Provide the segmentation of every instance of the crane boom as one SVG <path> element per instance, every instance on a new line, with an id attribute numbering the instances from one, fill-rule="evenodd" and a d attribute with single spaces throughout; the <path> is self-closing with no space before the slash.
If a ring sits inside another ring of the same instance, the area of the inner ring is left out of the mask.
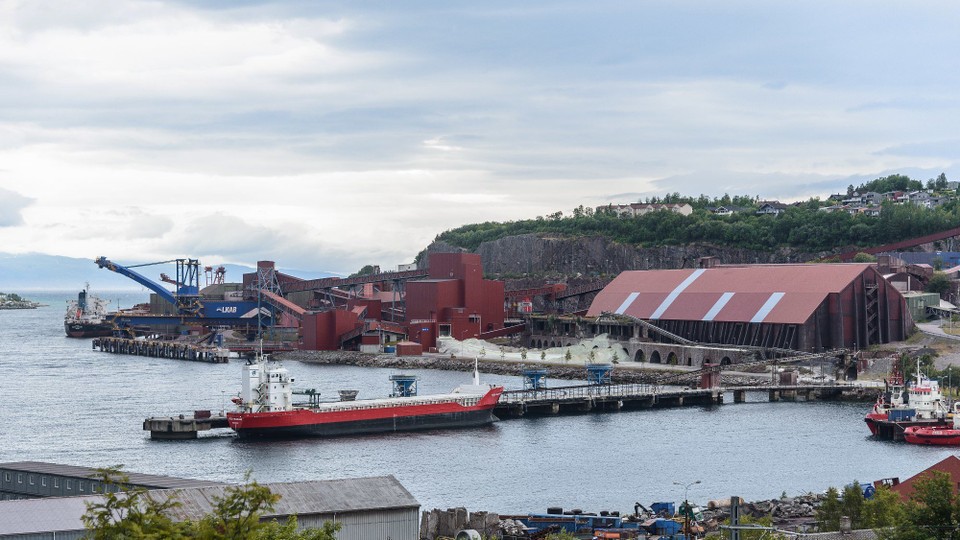
<path id="1" fill-rule="evenodd" d="M 161 298 L 175 306 L 181 315 L 197 315 L 202 308 L 199 298 L 199 288 L 194 283 L 198 280 L 197 267 L 199 263 L 195 260 L 177 259 L 177 279 L 179 287 L 176 294 L 172 293 L 158 283 L 127 267 L 113 262 L 102 256 L 94 260 L 98 266 L 125 276 L 156 292 Z M 182 282 L 191 283 L 186 285 Z"/>

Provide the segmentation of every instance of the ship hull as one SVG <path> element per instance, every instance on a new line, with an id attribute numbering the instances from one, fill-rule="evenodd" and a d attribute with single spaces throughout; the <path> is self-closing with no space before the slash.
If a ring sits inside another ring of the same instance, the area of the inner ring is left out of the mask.
<path id="1" fill-rule="evenodd" d="M 407 397 L 383 400 L 363 400 L 321 405 L 315 408 L 306 408 L 261 412 L 236 412 L 227 414 L 228 425 L 243 439 L 260 438 L 330 437 L 350 435 L 438 429 L 475 427 L 489 424 L 497 420 L 493 412 L 503 391 L 503 387 L 493 387 L 485 394 L 459 394 L 447 396 Z"/>
<path id="2" fill-rule="evenodd" d="M 491 409 L 410 416 L 400 416 L 332 422 L 280 425 L 265 427 L 234 427 L 240 439 L 291 438 L 328 437 L 424 430 L 477 427 L 490 424 L 498 420 Z"/>
<path id="3" fill-rule="evenodd" d="M 108 323 L 87 323 L 69 322 L 65 321 L 64 326 L 65 332 L 68 337 L 77 338 L 102 337 L 111 336 L 113 331 L 113 325 Z"/>

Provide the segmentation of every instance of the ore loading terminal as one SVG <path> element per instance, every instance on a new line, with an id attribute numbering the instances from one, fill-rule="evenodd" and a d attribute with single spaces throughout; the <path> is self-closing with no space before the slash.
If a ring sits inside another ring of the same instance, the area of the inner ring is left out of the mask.
<path id="1" fill-rule="evenodd" d="M 856 380 L 859 361 L 856 348 L 904 339 L 913 322 L 903 296 L 870 264 L 718 266 L 707 260 L 697 269 L 624 272 L 611 281 L 601 281 L 572 289 L 561 283 L 507 292 L 502 281 L 483 279 L 479 255 L 459 253 L 431 253 L 428 268 L 401 267 L 396 271 L 342 279 L 301 280 L 277 271 L 271 261 L 260 261 L 256 273 L 244 275 L 243 284 L 212 283 L 200 291 L 197 260 L 177 260 L 177 290 L 173 293 L 130 269 L 100 258 L 97 265 L 125 275 L 155 290 L 148 312 L 116 314 L 116 337 L 95 341 L 93 346 L 108 352 L 223 362 L 222 349 L 256 351 L 255 335 L 268 336 L 267 350 L 346 350 L 414 357 L 439 357 L 438 345 L 446 339 L 476 339 L 510 344 L 511 350 L 563 348 L 603 335 L 624 352 L 623 362 L 590 361 L 584 366 L 586 383 L 544 387 L 545 374 L 534 368 L 523 373 L 524 389 L 505 391 L 495 413 L 502 419 L 536 415 L 720 404 L 727 393 L 735 404 L 744 400 L 747 392 L 765 392 L 770 400 L 869 398 L 873 395 L 858 384 L 799 381 L 795 370 L 774 369 L 764 387 L 721 385 L 722 372 L 768 365 L 827 365 L 832 378 Z M 156 438 L 193 438 L 198 431 L 225 426 L 223 415 L 149 417 L 143 425 Z M 610 370 L 672 365 L 684 372 L 663 374 L 646 384 L 612 384 Z M 132 337 L 145 327 L 151 339 Z M 185 345 L 183 335 L 196 340 Z"/>

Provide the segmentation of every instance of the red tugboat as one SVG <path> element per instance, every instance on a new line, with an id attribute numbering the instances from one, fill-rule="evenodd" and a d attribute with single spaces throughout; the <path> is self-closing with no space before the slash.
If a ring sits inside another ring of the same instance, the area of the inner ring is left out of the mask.
<path id="1" fill-rule="evenodd" d="M 481 384 L 475 367 L 473 384 L 459 386 L 450 393 L 426 396 L 415 396 L 415 378 L 409 377 L 398 387 L 407 389 L 388 398 L 323 402 L 313 398 L 308 405 L 295 405 L 292 400 L 293 392 L 290 384 L 294 382 L 285 368 L 259 354 L 256 359 L 245 365 L 241 395 L 233 399 L 240 411 L 226 414 L 229 426 L 242 438 L 271 438 L 320 437 L 430 429 L 470 427 L 489 424 L 497 420 L 493 413 L 503 391 L 503 387 Z"/>
<path id="2" fill-rule="evenodd" d="M 898 440 L 905 437 L 906 430 L 915 427 L 928 429 L 949 427 L 946 420 L 948 410 L 947 401 L 940 391 L 938 382 L 927 378 L 921 371 L 918 358 L 917 365 L 916 380 L 913 384 L 905 386 L 903 377 L 896 362 L 887 384 L 885 392 L 880 395 L 871 412 L 865 415 L 864 419 L 872 434 L 882 439 Z"/>

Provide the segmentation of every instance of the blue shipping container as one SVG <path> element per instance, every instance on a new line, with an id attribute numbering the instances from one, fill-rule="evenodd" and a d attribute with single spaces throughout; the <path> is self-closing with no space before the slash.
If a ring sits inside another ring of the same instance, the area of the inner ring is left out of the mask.
<path id="1" fill-rule="evenodd" d="M 892 409 L 888 411 L 888 419 L 891 421 L 907 421 L 911 420 L 915 417 L 916 413 L 915 409 Z"/>

